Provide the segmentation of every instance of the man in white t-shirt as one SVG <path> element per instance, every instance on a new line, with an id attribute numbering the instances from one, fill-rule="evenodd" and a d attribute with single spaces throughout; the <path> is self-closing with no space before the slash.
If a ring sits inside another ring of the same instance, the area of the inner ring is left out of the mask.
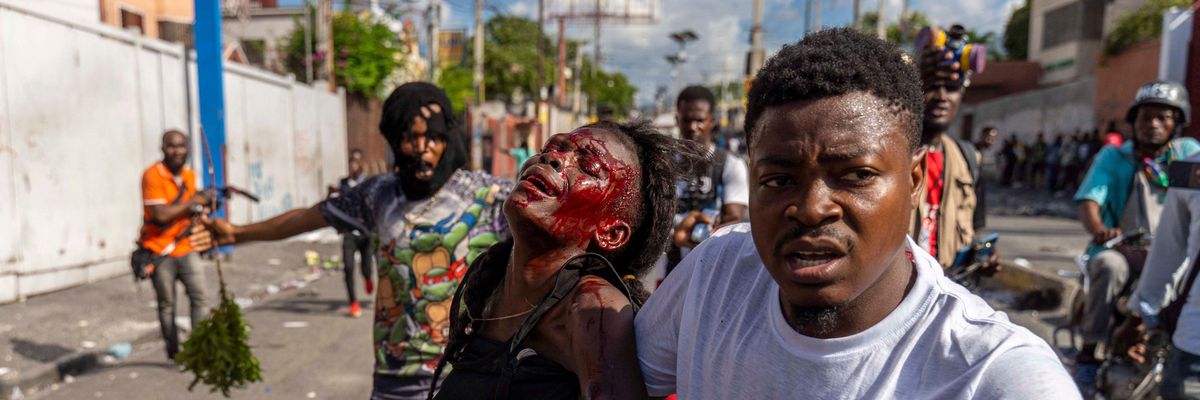
<path id="1" fill-rule="evenodd" d="M 741 221 L 745 218 L 749 195 L 746 163 L 733 153 L 714 144 L 712 134 L 717 125 L 713 115 L 716 110 L 716 98 L 710 90 L 703 86 L 689 86 L 682 90 L 677 99 L 676 121 L 682 138 L 695 141 L 709 148 L 714 160 L 705 171 L 693 180 L 679 182 L 677 187 L 676 226 L 670 247 L 665 258 L 666 272 L 670 272 L 685 255 L 717 227 Z"/>
<path id="2" fill-rule="evenodd" d="M 853 399 L 890 398 L 1073 399 L 1080 395 L 1049 345 L 943 275 L 936 260 L 905 236 L 911 211 L 920 200 L 924 155 L 917 145 L 922 113 L 920 81 L 908 58 L 895 47 L 872 36 L 845 28 L 812 33 L 796 45 L 786 46 L 759 71 L 749 97 L 746 127 L 750 158 L 750 225 L 740 224 L 720 229 L 687 256 L 636 316 L 638 357 L 650 397 L 677 393 L 683 399 L 776 398 Z"/>

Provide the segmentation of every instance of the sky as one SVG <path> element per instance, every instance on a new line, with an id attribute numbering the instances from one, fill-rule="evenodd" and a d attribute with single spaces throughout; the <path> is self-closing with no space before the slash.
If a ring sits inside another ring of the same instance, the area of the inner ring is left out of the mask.
<path id="1" fill-rule="evenodd" d="M 656 87 L 665 85 L 675 92 L 671 66 L 664 58 L 678 50 L 678 45 L 668 37 L 671 32 L 689 29 L 697 33 L 700 39 L 687 45 L 688 62 L 684 68 L 684 84 L 705 84 L 728 80 L 740 80 L 748 50 L 753 4 L 751 0 L 601 0 L 610 7 L 619 7 L 628 1 L 635 7 L 655 4 L 657 19 L 655 23 L 634 25 L 602 24 L 601 43 L 605 69 L 621 71 L 638 87 L 637 104 L 652 103 Z M 940 0 L 910 0 L 909 9 L 927 14 L 933 23 L 943 27 L 957 22 L 980 32 L 992 31 L 1000 35 L 1012 9 L 1022 4 L 1024 0 L 966 0 L 951 2 Z M 764 46 L 769 56 L 785 44 L 796 42 L 803 36 L 806 0 L 764 0 Z M 472 29 L 474 0 L 443 0 L 442 25 L 445 29 Z M 848 26 L 852 19 L 852 0 L 822 0 L 813 2 L 819 4 L 821 27 Z M 485 0 L 485 20 L 498 12 L 536 19 L 537 0 Z M 903 0 L 860 0 L 863 13 L 877 10 L 880 1 L 886 1 L 884 14 L 889 21 L 895 22 Z M 567 37 L 591 41 L 593 30 L 591 24 L 567 23 Z M 422 8 L 429 0 L 383 0 Z M 585 0 L 544 0 L 549 7 L 569 1 L 594 4 Z M 556 24 L 547 22 L 546 31 L 553 39 L 557 34 Z M 280 0 L 281 6 L 300 4 L 304 0 Z M 420 15 L 414 15 L 414 21 L 424 26 Z M 365 3 L 369 0 L 352 0 Z"/>

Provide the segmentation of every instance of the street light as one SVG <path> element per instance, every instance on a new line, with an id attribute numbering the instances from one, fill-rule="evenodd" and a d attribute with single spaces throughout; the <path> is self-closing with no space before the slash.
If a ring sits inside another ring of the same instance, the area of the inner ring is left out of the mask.
<path id="1" fill-rule="evenodd" d="M 684 76 L 684 67 L 687 61 L 686 48 L 687 43 L 698 40 L 699 36 L 692 30 L 685 30 L 671 33 L 670 38 L 676 42 L 679 46 L 677 54 L 667 56 L 667 61 L 673 65 L 676 69 L 675 73 L 677 82 L 676 83 L 677 90 L 680 91 L 683 89 Z"/>

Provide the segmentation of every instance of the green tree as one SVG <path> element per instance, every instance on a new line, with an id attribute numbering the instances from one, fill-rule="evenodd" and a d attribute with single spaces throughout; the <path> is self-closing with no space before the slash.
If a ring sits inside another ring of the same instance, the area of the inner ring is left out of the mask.
<path id="1" fill-rule="evenodd" d="M 1192 0 L 1149 0 L 1136 11 L 1120 17 L 1114 29 L 1105 39 L 1104 50 L 1106 55 L 1115 55 L 1125 49 L 1143 41 L 1159 37 L 1162 31 L 1162 13 L 1170 7 L 1186 7 L 1192 4 Z"/>
<path id="2" fill-rule="evenodd" d="M 593 71 L 595 67 L 590 57 L 585 57 L 582 72 L 581 91 L 587 94 L 592 104 L 605 104 L 612 108 L 615 114 L 623 117 L 634 108 L 634 99 L 637 89 L 629 83 L 625 75 L 619 72 L 610 73 L 597 68 Z"/>
<path id="3" fill-rule="evenodd" d="M 901 30 L 898 23 L 891 24 L 886 27 L 886 41 L 903 47 L 909 45 L 923 27 L 932 25 L 927 15 L 918 11 L 908 12 L 905 21 L 906 21 L 903 38 L 901 35 Z M 862 25 L 861 29 L 865 32 L 870 33 L 876 32 L 876 26 L 878 19 L 878 14 L 874 12 L 865 12 L 862 17 Z"/>
<path id="4" fill-rule="evenodd" d="M 1008 59 L 1024 60 L 1028 58 L 1029 31 L 1030 23 L 1030 2 L 1026 1 L 1022 6 L 1014 9 L 1005 26 L 1003 46 Z"/>
<path id="5" fill-rule="evenodd" d="M 345 87 L 348 92 L 358 94 L 381 97 L 386 95 L 384 84 L 386 78 L 398 66 L 399 60 L 397 56 L 399 49 L 395 34 L 385 25 L 372 20 L 369 17 L 344 12 L 335 14 L 333 21 L 333 54 L 327 55 L 313 49 L 312 59 L 314 71 L 320 70 L 326 56 L 334 57 L 334 74 L 337 84 Z M 285 39 L 285 63 L 290 71 L 301 80 L 305 79 L 305 25 L 297 18 L 291 35 Z"/>
<path id="6" fill-rule="evenodd" d="M 487 100 L 513 101 L 519 99 L 532 100 L 538 92 L 537 71 L 537 50 L 540 36 L 544 54 L 543 65 L 544 85 L 554 84 L 557 50 L 556 43 L 543 33 L 539 32 L 536 22 L 525 18 L 501 15 L 489 19 L 484 25 L 484 81 Z M 590 57 L 584 55 L 581 70 L 574 72 L 581 77 L 581 90 L 595 104 L 603 103 L 612 107 L 618 115 L 625 115 L 633 108 L 636 89 L 622 73 L 612 73 L 596 68 Z M 469 61 L 463 65 L 443 69 L 439 83 L 447 92 L 456 106 L 465 105 L 462 100 L 473 97 L 471 69 L 474 63 Z M 573 60 L 577 51 L 583 49 L 579 42 L 569 41 L 567 45 L 567 59 Z M 473 53 L 473 39 L 468 39 L 467 54 Z"/>
<path id="7" fill-rule="evenodd" d="M 542 68 L 546 82 L 550 82 L 554 69 L 554 56 L 557 50 L 551 48 L 549 38 L 539 30 L 536 22 L 524 18 L 500 15 L 489 19 L 484 25 L 484 77 L 488 99 L 512 100 L 514 96 L 530 99 L 537 94 L 538 49 L 539 41 L 543 47 L 544 58 Z"/>
<path id="8" fill-rule="evenodd" d="M 440 73 L 437 84 L 446 92 L 452 103 L 454 110 L 461 112 L 466 109 L 467 99 L 474 99 L 473 80 L 473 72 L 470 66 L 462 65 L 454 65 L 442 69 Z"/>

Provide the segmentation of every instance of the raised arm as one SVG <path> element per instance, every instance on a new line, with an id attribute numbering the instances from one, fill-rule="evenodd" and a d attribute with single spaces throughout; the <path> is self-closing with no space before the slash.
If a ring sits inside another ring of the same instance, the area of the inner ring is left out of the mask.
<path id="1" fill-rule="evenodd" d="M 328 225 L 322 216 L 317 205 L 303 209 L 294 209 L 267 220 L 246 225 L 234 225 L 223 219 L 203 219 L 205 226 L 214 233 L 220 245 L 238 244 L 256 241 L 272 241 L 279 240 L 322 228 Z"/>

